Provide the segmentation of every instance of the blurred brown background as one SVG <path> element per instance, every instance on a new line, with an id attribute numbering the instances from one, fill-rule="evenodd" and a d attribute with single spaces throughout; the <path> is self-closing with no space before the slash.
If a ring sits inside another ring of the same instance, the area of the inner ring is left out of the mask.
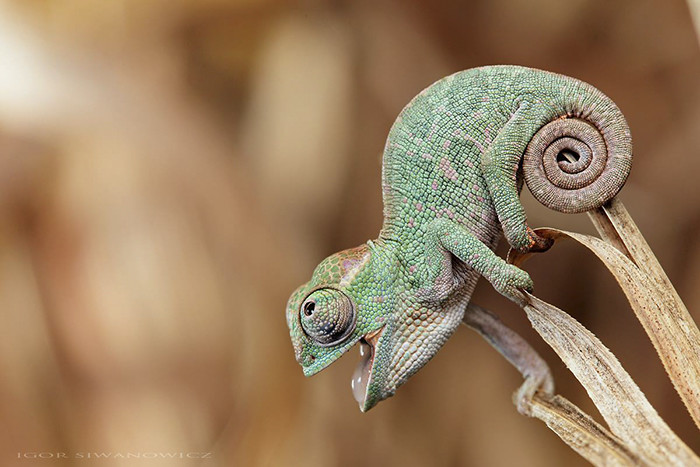
<path id="1" fill-rule="evenodd" d="M 700 130 L 700 52 L 688 6 L 681 0 L 606 1 L 602 0 L 347 1 L 179 0 L 17 0 L 0 2 L 0 421 L 0 465 L 415 466 L 587 465 L 541 423 L 519 416 L 509 398 L 520 382 L 518 374 L 472 331 L 461 329 L 431 363 L 387 401 L 361 415 L 349 391 L 357 350 L 313 379 L 305 379 L 294 359 L 283 314 L 288 293 L 308 278 L 314 265 L 328 254 L 375 237 L 381 224 L 380 159 L 386 132 L 403 105 L 426 85 L 454 71 L 484 64 L 513 63 L 543 68 L 585 79 L 613 98 L 628 117 L 635 143 L 635 168 L 621 196 L 696 318 L 700 309 Z M 668 382 L 644 334 L 609 275 L 584 250 L 563 245 L 529 264 L 537 294 L 571 312 L 612 348 L 664 418 L 693 449 L 700 450 L 700 436 Z M 597 416 L 578 384 L 531 330 L 521 311 L 481 283 L 474 301 L 495 311 L 534 342 L 551 363 L 560 392 Z M 554 214 L 523 195 L 531 223 L 593 232 L 586 217 Z M 91 453 L 211 453 L 211 459 L 85 459 Z"/>

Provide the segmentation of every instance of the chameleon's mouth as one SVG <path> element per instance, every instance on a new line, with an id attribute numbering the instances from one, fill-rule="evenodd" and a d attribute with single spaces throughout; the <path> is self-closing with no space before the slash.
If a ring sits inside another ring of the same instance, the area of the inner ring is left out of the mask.
<path id="1" fill-rule="evenodd" d="M 366 411 L 367 390 L 371 377 L 376 349 L 376 345 L 382 333 L 383 327 L 364 336 L 360 341 L 360 359 L 352 377 L 351 384 L 354 398 L 358 403 L 361 410 Z"/>

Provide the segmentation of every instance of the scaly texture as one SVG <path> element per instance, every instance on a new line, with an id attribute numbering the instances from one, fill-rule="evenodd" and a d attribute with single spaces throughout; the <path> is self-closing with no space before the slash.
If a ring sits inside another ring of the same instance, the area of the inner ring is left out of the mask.
<path id="1" fill-rule="evenodd" d="M 359 341 L 363 358 L 353 377 L 353 391 L 363 412 L 389 396 L 432 357 L 459 325 L 479 275 L 484 277 L 502 294 L 516 301 L 515 289 L 533 289 L 528 274 L 497 256 L 493 252 L 502 231 L 510 245 L 519 250 L 543 249 L 549 245 L 530 230 L 519 197 L 522 166 L 525 181 L 537 199 L 550 208 L 564 212 L 580 212 L 600 206 L 617 194 L 627 178 L 631 162 L 631 139 L 625 119 L 613 102 L 594 87 L 575 79 L 543 71 L 514 66 L 494 66 L 468 70 L 448 76 L 425 89 L 404 108 L 391 129 L 384 152 L 383 167 L 384 224 L 377 240 L 330 256 L 317 267 L 310 281 L 295 291 L 288 303 L 286 316 L 296 356 L 308 376 L 322 370 Z"/>

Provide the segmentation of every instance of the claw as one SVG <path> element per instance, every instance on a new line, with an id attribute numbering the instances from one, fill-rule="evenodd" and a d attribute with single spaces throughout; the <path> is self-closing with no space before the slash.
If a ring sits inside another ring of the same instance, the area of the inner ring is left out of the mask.
<path id="1" fill-rule="evenodd" d="M 530 239 L 530 245 L 528 249 L 529 252 L 543 252 L 548 250 L 554 244 L 554 240 L 537 235 L 533 230 L 528 227 L 528 236 Z"/>

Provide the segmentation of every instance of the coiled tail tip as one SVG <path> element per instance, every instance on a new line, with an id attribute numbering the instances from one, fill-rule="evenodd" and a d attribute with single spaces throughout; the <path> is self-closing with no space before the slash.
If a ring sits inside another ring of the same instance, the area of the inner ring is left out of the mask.
<path id="1" fill-rule="evenodd" d="M 632 149 L 629 129 L 619 110 L 615 106 L 616 116 L 611 119 L 596 118 L 595 112 L 587 118 L 571 117 L 558 118 L 542 126 L 529 143 L 523 157 L 523 174 L 528 188 L 538 201 L 551 209 L 566 213 L 580 213 L 602 206 L 616 195 L 625 183 L 631 169 Z"/>

